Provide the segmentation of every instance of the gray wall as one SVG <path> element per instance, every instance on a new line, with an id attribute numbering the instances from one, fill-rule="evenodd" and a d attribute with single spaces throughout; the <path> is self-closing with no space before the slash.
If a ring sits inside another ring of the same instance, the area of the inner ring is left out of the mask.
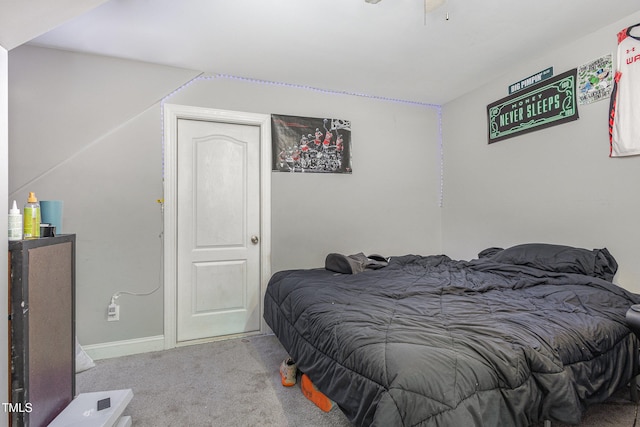
<path id="1" fill-rule="evenodd" d="M 326 254 L 330 252 L 351 253 L 361 252 L 394 255 L 407 252 L 423 253 L 440 250 L 440 224 L 439 193 L 440 171 L 439 126 L 437 109 L 369 99 L 361 97 L 317 92 L 287 87 L 216 78 L 196 81 L 166 101 L 172 103 L 250 112 L 350 119 L 352 123 L 352 174 L 296 174 L 277 172 L 272 173 L 272 270 L 323 266 Z"/>
<path id="2" fill-rule="evenodd" d="M 8 221 L 7 209 L 8 187 L 7 183 L 8 181 L 8 51 L 0 45 L 0 154 L 0 223 L 6 224 Z M 0 346 L 5 349 L 8 348 L 8 323 L 6 315 L 1 317 L 0 324 Z M 8 366 L 9 360 L 8 352 L 4 351 L 0 353 L 0 366 Z M 4 368 L 0 374 L 0 384 L 8 384 L 9 379 L 7 370 Z M 8 277 L 7 264 L 0 262 L 0 277 Z M 2 391 L 0 391 L 0 400 L 3 402 L 8 402 L 8 398 L 7 387 L 2 387 Z M 4 244 L 0 250 L 0 259 L 7 259 L 8 253 L 8 247 Z M 0 426 L 4 426 L 8 425 L 8 415 L 0 416 Z M 7 233 L 4 228 L 0 233 L 0 241 L 6 241 Z M 1 301 L 6 306 L 8 299 L 5 292 L 5 296 Z"/>
<path id="3" fill-rule="evenodd" d="M 161 163 L 161 134 L 159 102 L 169 89 L 178 86 L 197 74 L 192 71 L 158 67 L 153 65 L 26 46 L 22 46 L 9 52 L 9 200 L 16 199 L 21 206 L 31 190 L 40 200 L 59 199 L 64 201 L 63 233 L 77 233 L 77 333 L 82 344 L 100 343 L 162 334 L 163 316 L 162 310 L 163 298 L 162 289 L 148 297 L 120 296 L 121 322 L 106 322 L 106 311 L 111 295 L 118 291 L 144 293 L 160 286 L 160 250 L 161 214 L 157 199 L 162 198 Z"/>
<path id="4" fill-rule="evenodd" d="M 183 87 L 200 72 L 23 45 L 9 52 L 9 119 L 10 123 L 9 170 L 9 198 L 23 204 L 29 191 L 35 191 L 39 199 L 64 199 L 64 232 L 77 233 L 77 332 L 83 346 L 153 336 L 163 334 L 163 289 L 147 297 L 120 296 L 120 322 L 106 322 L 106 307 L 112 294 L 118 291 L 146 292 L 159 286 L 161 265 L 159 234 L 163 231 L 158 200 L 162 197 L 162 137 L 161 100 L 171 103 L 259 113 L 271 113 L 351 119 L 353 130 L 353 175 L 333 175 L 273 173 L 272 185 L 272 270 L 322 266 L 327 252 L 377 252 L 387 255 L 437 252 L 441 249 L 439 196 L 440 182 L 439 117 L 437 108 L 398 103 L 231 79 L 199 79 Z"/>
<path id="5" fill-rule="evenodd" d="M 444 150 L 445 165 L 443 223 L 443 252 L 458 258 L 475 258 L 479 251 L 490 246 L 504 247 L 525 242 L 547 242 L 592 248 L 607 247 L 621 264 L 615 281 L 633 291 L 640 292 L 640 229 L 637 224 L 640 213 L 640 198 L 637 186 L 640 181 L 640 157 L 609 159 L 608 124 L 608 100 L 579 107 L 580 120 L 487 145 L 486 105 L 506 96 L 508 85 L 550 66 L 558 74 L 609 53 L 616 53 L 616 32 L 640 21 L 640 12 L 615 24 L 594 32 L 589 36 L 526 63 L 516 64 L 509 70 L 495 70 L 502 74 L 491 83 L 443 106 Z"/>

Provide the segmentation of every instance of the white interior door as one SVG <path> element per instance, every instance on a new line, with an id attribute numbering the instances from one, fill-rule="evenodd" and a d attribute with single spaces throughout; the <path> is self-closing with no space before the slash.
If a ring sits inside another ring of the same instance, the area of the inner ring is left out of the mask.
<path id="1" fill-rule="evenodd" d="M 177 123 L 177 202 L 176 243 L 177 247 L 176 340 L 181 342 L 256 331 L 260 330 L 260 300 L 261 296 L 260 255 L 260 143 L 261 127 L 252 124 L 230 123 L 219 121 L 178 118 Z"/>

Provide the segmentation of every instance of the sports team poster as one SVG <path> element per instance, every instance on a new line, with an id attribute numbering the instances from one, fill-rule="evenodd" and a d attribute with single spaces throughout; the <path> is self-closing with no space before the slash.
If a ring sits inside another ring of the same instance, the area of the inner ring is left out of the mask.
<path id="1" fill-rule="evenodd" d="M 351 160 L 351 124 L 349 120 L 326 118 L 315 118 L 279 115 L 272 115 L 272 170 L 283 172 L 347 173 L 352 173 Z"/>
<path id="2" fill-rule="evenodd" d="M 614 75 L 612 61 L 612 54 L 609 54 L 583 65 L 578 68 L 578 99 L 580 105 L 592 103 L 604 99 L 609 99 L 612 91 Z"/>

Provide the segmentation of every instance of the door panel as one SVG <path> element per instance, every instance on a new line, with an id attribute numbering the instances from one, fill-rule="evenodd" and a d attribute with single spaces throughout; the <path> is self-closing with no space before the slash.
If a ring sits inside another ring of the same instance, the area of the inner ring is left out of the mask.
<path id="1" fill-rule="evenodd" d="M 219 262 L 202 262 L 193 264 L 192 285 L 193 289 L 192 298 L 192 312 L 196 315 L 206 314 L 229 310 L 241 310 L 245 307 L 246 295 L 243 287 L 237 287 L 236 284 L 246 282 L 246 261 L 223 261 Z"/>
<path id="2" fill-rule="evenodd" d="M 178 119 L 177 128 L 177 292 L 176 299 L 177 341 L 181 342 L 260 330 L 260 245 L 252 243 L 252 236 L 260 236 L 260 130 L 258 126 L 201 120 Z"/>
<path id="3" fill-rule="evenodd" d="M 196 212 L 194 231 L 196 238 L 196 246 L 200 248 L 210 246 L 234 246 L 238 247 L 244 245 L 246 233 L 245 227 L 246 219 L 244 214 L 247 195 L 245 185 L 246 167 L 243 161 L 247 158 L 246 144 L 223 136 L 212 136 L 194 141 L 194 157 L 195 164 L 194 171 L 197 175 L 194 179 L 195 206 Z"/>

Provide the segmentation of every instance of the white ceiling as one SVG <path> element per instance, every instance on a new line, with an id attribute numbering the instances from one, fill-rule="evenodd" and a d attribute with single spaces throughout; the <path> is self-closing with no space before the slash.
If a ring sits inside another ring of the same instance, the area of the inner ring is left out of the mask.
<path id="1" fill-rule="evenodd" d="M 108 0 L 0 0 L 0 47 L 10 50 L 56 27 L 62 23 L 93 8 Z"/>
<path id="2" fill-rule="evenodd" d="M 488 81 L 505 67 L 592 32 L 640 10 L 639 0 L 483 0 L 451 0 L 424 19 L 423 0 L 383 0 L 376 5 L 359 0 L 111 0 L 33 40 L 38 45 L 133 59 L 203 71 L 370 95 L 437 104 L 443 104 Z"/>

